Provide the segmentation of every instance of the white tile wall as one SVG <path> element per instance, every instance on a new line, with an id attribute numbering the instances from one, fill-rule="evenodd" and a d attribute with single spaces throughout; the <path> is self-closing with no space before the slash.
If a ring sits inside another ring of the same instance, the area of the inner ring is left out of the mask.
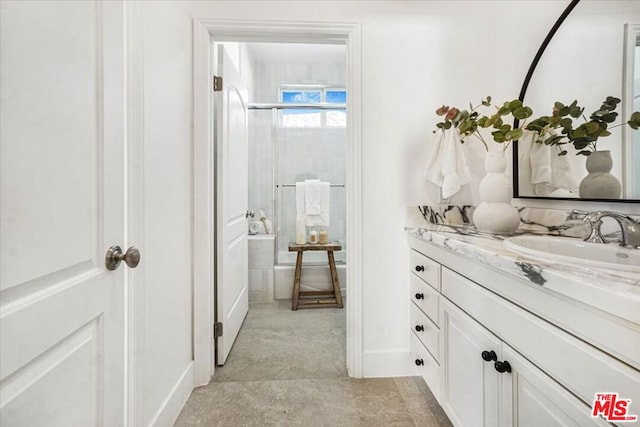
<path id="1" fill-rule="evenodd" d="M 249 302 L 266 302 L 274 300 L 274 238 L 272 234 L 271 236 L 249 236 L 248 245 L 248 275 Z"/>

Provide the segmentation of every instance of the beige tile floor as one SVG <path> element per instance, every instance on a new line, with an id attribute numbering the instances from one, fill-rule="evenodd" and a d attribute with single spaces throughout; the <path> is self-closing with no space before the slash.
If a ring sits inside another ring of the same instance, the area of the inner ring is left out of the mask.
<path id="1" fill-rule="evenodd" d="M 194 390 L 175 423 L 175 427 L 202 426 L 420 426 L 431 427 L 452 425 L 422 380 L 417 377 L 362 379 L 348 378 L 345 366 L 345 310 L 333 308 L 302 309 L 295 312 L 290 310 L 290 300 L 272 303 L 252 304 L 243 326 L 225 366 L 216 369 L 214 379 L 209 385 Z"/>

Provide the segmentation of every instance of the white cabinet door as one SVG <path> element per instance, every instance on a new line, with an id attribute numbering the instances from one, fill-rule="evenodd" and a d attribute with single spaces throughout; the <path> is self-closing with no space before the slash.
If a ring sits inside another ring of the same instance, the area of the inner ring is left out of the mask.
<path id="1" fill-rule="evenodd" d="M 126 265 L 110 272 L 105 266 L 105 253 L 111 245 L 124 245 L 125 192 L 124 171 L 124 16 L 122 2 L 78 1 L 3 1 L 0 5 L 0 197 L 0 426 L 118 426 L 124 424 L 124 272 Z"/>
<path id="2" fill-rule="evenodd" d="M 219 46 L 218 64 L 223 80 L 223 88 L 216 99 L 218 116 L 216 117 L 217 139 L 218 194 L 217 199 L 218 231 L 217 242 L 218 256 L 216 289 L 217 321 L 223 323 L 223 335 L 217 338 L 216 347 L 216 363 L 223 366 L 248 311 L 248 229 L 246 215 L 248 208 L 248 149 L 246 92 L 240 74 L 223 46 Z"/>
<path id="3" fill-rule="evenodd" d="M 501 342 L 487 330 L 447 300 L 443 299 L 441 317 L 441 363 L 443 375 L 441 386 L 440 403 L 454 425 L 462 427 L 484 426 L 491 427 L 499 426 L 499 393 L 500 389 L 499 378 L 500 374 L 494 369 L 494 362 L 482 360 L 483 351 L 494 352 L 497 359 L 501 360 Z"/>
<path id="4" fill-rule="evenodd" d="M 512 372 L 501 377 L 503 384 L 502 425 L 518 427 L 538 427 L 573 426 L 577 427 L 590 426 L 605 426 L 609 424 L 602 419 L 591 417 L 591 408 L 565 389 L 507 345 L 503 343 L 503 358 L 510 363 Z"/>

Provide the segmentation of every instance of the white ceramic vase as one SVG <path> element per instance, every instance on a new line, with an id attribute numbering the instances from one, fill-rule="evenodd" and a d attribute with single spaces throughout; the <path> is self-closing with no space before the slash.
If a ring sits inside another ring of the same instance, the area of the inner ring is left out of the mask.
<path id="1" fill-rule="evenodd" d="M 598 199 L 619 199 L 621 196 L 621 183 L 615 176 L 610 173 L 613 163 L 610 151 L 594 151 L 587 158 L 585 164 L 588 174 L 581 182 L 579 188 L 579 194 L 581 198 Z"/>
<path id="2" fill-rule="evenodd" d="M 518 211 L 511 205 L 512 195 L 512 183 L 505 173 L 507 164 L 506 161 L 506 151 L 488 151 L 485 161 L 485 167 L 486 175 L 481 181 L 479 187 L 479 197 L 481 202 L 474 211 L 473 216 L 474 223 L 478 230 L 491 233 L 500 234 L 509 234 L 514 232 L 520 224 L 520 217 Z"/>

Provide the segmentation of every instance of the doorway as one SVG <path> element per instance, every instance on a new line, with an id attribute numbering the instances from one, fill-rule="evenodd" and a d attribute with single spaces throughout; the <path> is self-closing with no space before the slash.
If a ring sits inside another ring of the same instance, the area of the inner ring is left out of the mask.
<path id="1" fill-rule="evenodd" d="M 362 247 L 362 232 L 359 219 L 362 210 L 361 191 L 360 82 L 360 30 L 357 24 L 274 23 L 206 20 L 194 20 L 194 210 L 195 214 L 194 229 L 194 362 L 196 385 L 208 383 L 215 368 L 213 357 L 213 324 L 214 318 L 212 285 L 214 272 L 210 261 L 215 255 L 213 242 L 204 236 L 213 236 L 216 229 L 212 220 L 214 163 L 210 142 L 213 134 L 211 119 L 214 108 L 211 95 L 211 81 L 210 52 L 213 42 L 229 40 L 251 42 L 259 41 L 288 42 L 341 43 L 345 45 L 347 70 L 346 89 L 349 93 L 347 104 L 348 112 L 346 161 L 349 166 L 345 179 L 346 189 L 346 222 L 353 225 L 346 229 L 346 239 L 349 243 L 346 298 L 346 351 L 347 371 L 351 377 L 362 377 L 362 303 L 361 265 Z"/>
<path id="2" fill-rule="evenodd" d="M 322 231 L 329 241 L 343 248 L 335 253 L 339 281 L 345 294 L 346 276 L 346 163 L 347 131 L 345 46 L 341 44 L 242 42 L 220 42 L 213 45 L 214 70 L 223 80 L 215 101 L 222 105 L 216 116 L 216 148 L 218 189 L 216 214 L 218 227 L 217 260 L 216 322 L 223 325 L 224 334 L 216 342 L 216 364 L 221 367 L 215 381 L 245 379 L 279 379 L 300 378 L 345 376 L 345 310 L 332 308 L 322 299 L 322 308 L 313 314 L 290 311 L 296 256 L 287 247 L 295 240 L 298 227 L 308 237 L 310 233 Z M 308 250 L 304 257 L 301 291 L 329 291 L 333 285 L 326 252 Z M 227 117 L 233 114 L 226 100 L 231 96 L 231 75 L 239 75 L 242 82 L 236 85 L 246 98 L 247 131 L 232 141 L 226 141 Z M 305 222 L 304 192 L 300 186 L 313 179 L 323 182 L 322 217 L 307 217 L 307 224 L 300 227 L 297 220 Z M 244 234 L 248 231 L 248 255 L 241 255 L 237 249 L 246 243 L 235 232 L 230 240 L 225 235 L 230 225 L 246 213 Z M 236 158 L 247 140 L 244 162 Z M 241 197 L 246 207 L 229 212 L 233 205 L 239 205 Z M 245 271 L 230 278 L 227 272 L 241 269 Z M 319 297 L 312 296 L 314 305 Z M 226 62 L 232 62 L 233 72 Z M 326 357 L 330 364 L 321 363 Z M 247 283 L 246 289 L 238 283 Z M 245 177 L 236 176 L 240 171 Z"/>

